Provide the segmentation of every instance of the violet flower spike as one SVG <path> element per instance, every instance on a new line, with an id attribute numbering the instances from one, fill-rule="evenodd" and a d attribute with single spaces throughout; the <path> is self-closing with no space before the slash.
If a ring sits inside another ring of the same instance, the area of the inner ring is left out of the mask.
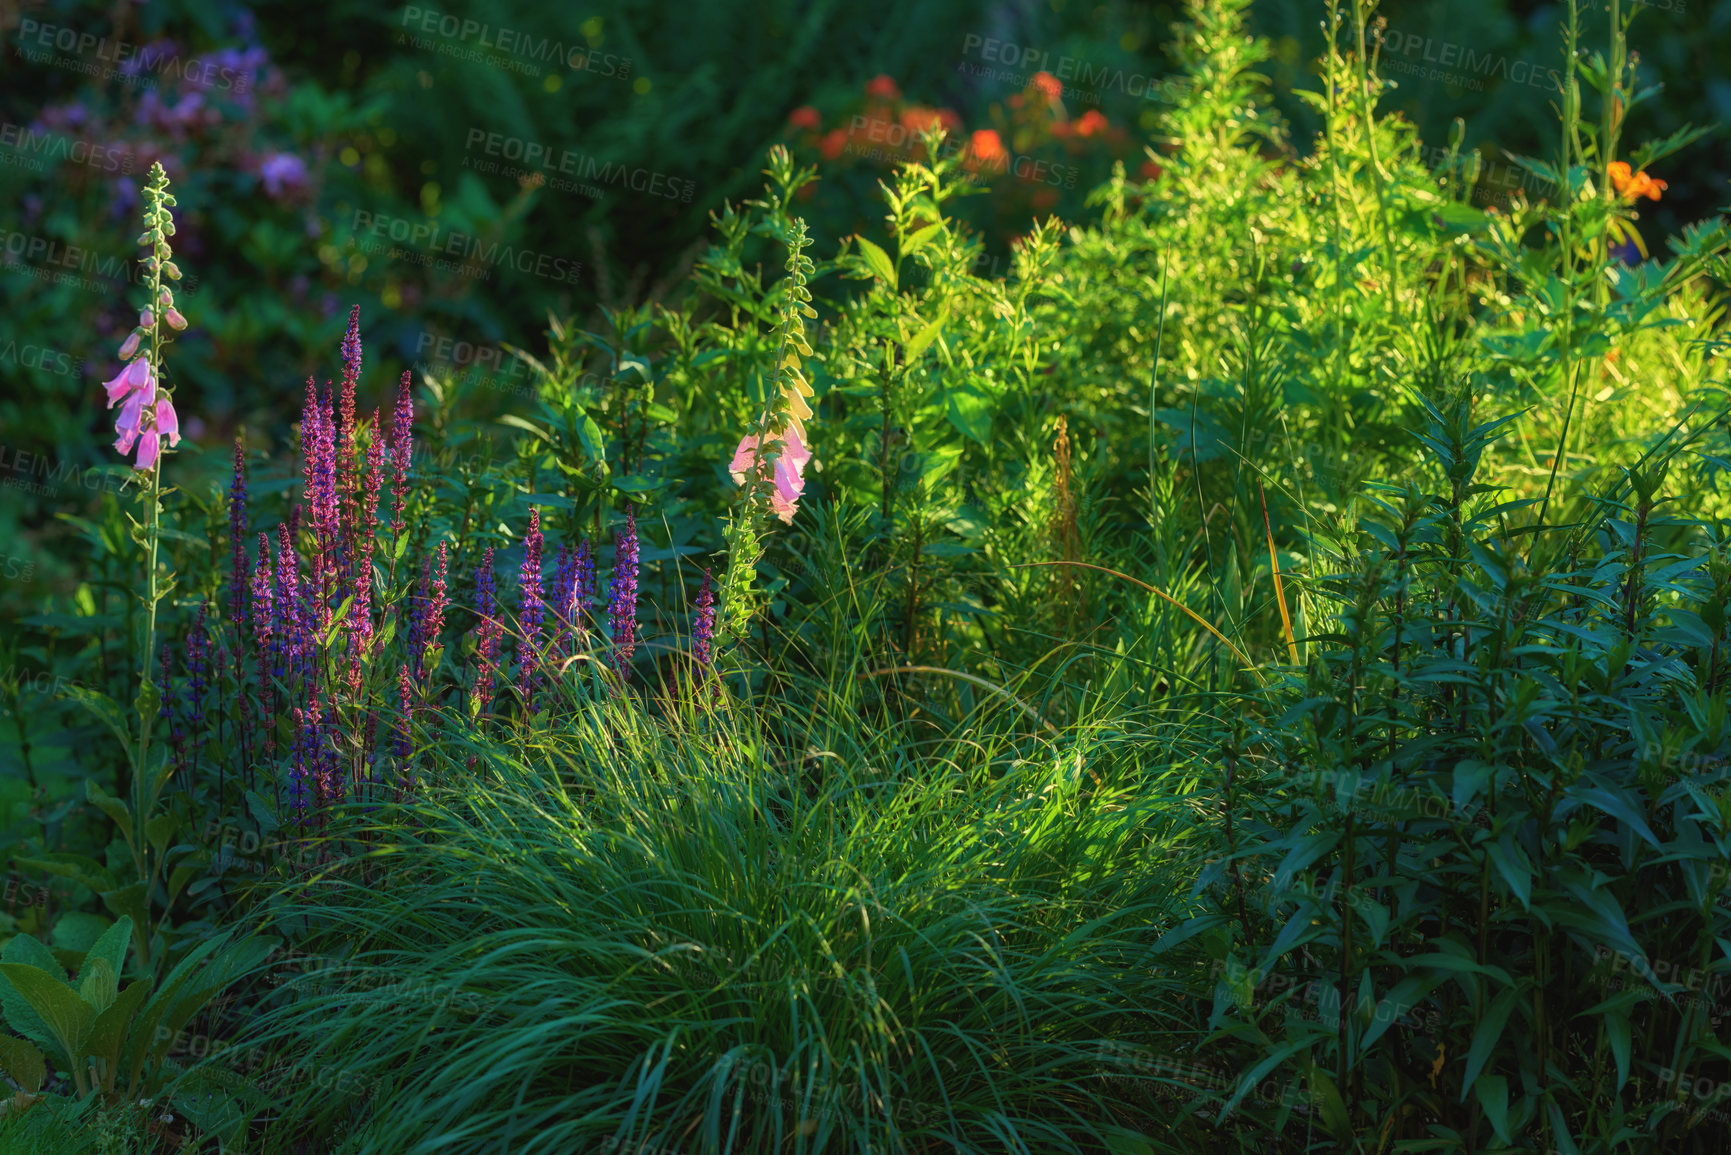
<path id="1" fill-rule="evenodd" d="M 713 666 L 713 640 L 716 615 L 711 572 L 706 568 L 696 600 L 696 615 L 693 629 L 692 642 L 693 656 L 699 668 L 699 678 L 707 678 Z"/>
<path id="2" fill-rule="evenodd" d="M 622 682 L 629 680 L 631 658 L 636 650 L 635 619 L 638 585 L 638 567 L 639 545 L 633 505 L 628 503 L 626 526 L 617 539 L 615 564 L 611 580 L 609 609 L 613 643 L 613 665 Z"/>
<path id="3" fill-rule="evenodd" d="M 478 568 L 476 580 L 478 624 L 475 631 L 477 667 L 472 698 L 472 711 L 478 715 L 485 713 L 491 702 L 494 673 L 494 666 L 502 625 L 496 618 L 497 608 L 493 570 L 494 547 L 488 546 Z"/>
<path id="4" fill-rule="evenodd" d="M 247 595 L 250 591 L 245 540 L 247 533 L 247 505 L 248 499 L 244 452 L 244 435 L 237 434 L 234 446 L 234 467 L 229 493 L 229 523 L 231 546 L 231 586 L 230 603 L 231 615 L 238 629 L 248 619 Z"/>
<path id="5" fill-rule="evenodd" d="M 520 638 L 518 690 L 527 713 L 534 714 L 533 693 L 538 661 L 537 649 L 541 631 L 543 611 L 543 592 L 541 572 L 543 541 L 538 508 L 533 508 L 525 542 L 525 554 L 519 573 L 521 602 L 519 616 Z"/>
<path id="6" fill-rule="evenodd" d="M 412 681 L 407 664 L 399 666 L 398 691 L 398 699 L 399 713 L 394 752 L 400 763 L 404 763 L 411 757 L 411 723 L 413 710 L 412 695 Z"/>
<path id="7" fill-rule="evenodd" d="M 392 511 L 393 525 L 399 535 L 404 527 L 404 511 L 407 493 L 407 482 L 412 462 L 412 436 L 413 408 L 410 371 L 405 370 L 401 378 L 392 421 L 390 448 L 393 468 L 392 487 L 393 500 Z"/>

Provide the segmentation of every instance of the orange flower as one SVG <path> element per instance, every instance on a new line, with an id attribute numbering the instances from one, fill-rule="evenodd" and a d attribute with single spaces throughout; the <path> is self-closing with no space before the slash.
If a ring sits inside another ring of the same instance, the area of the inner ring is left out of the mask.
<path id="1" fill-rule="evenodd" d="M 1042 70 L 1034 75 L 1028 87 L 1036 89 L 1043 94 L 1048 103 L 1055 103 L 1060 99 L 1062 92 L 1062 83 L 1048 72 Z"/>
<path id="2" fill-rule="evenodd" d="M 848 135 L 845 130 L 837 128 L 825 135 L 820 142 L 820 152 L 825 159 L 834 160 L 840 157 L 848 143 Z"/>
<path id="3" fill-rule="evenodd" d="M 974 157 L 983 162 L 995 162 L 1006 154 L 997 131 L 990 129 L 979 129 L 972 133 L 970 141 L 970 149 Z"/>
<path id="4" fill-rule="evenodd" d="M 963 122 L 959 114 L 950 108 L 943 108 L 938 111 L 937 115 L 944 128 L 949 132 L 956 132 L 962 128 Z"/>
<path id="5" fill-rule="evenodd" d="M 1107 119 L 1098 110 L 1090 109 L 1076 122 L 1075 130 L 1079 136 L 1087 137 L 1106 130 L 1109 126 Z"/>
<path id="6" fill-rule="evenodd" d="M 942 122 L 941 114 L 932 109 L 921 106 L 913 106 L 903 112 L 900 119 L 903 127 L 911 134 L 922 133 L 935 122 Z"/>
<path id="7" fill-rule="evenodd" d="M 889 100 L 894 100 L 900 97 L 899 88 L 894 80 L 886 74 L 880 74 L 867 83 L 865 90 L 868 96 Z"/>
<path id="8" fill-rule="evenodd" d="M 1140 171 L 1143 178 L 1150 181 L 1158 179 L 1162 172 L 1162 167 L 1150 160 L 1143 162 Z"/>
<path id="9" fill-rule="evenodd" d="M 814 107 L 807 105 L 795 109 L 789 116 L 788 120 L 790 127 L 799 129 L 814 130 L 819 129 L 821 122 L 821 116 Z"/>
<path id="10" fill-rule="evenodd" d="M 1669 187 L 1667 182 L 1650 177 L 1644 170 L 1631 174 L 1631 167 L 1627 162 L 1617 161 L 1610 164 L 1606 170 L 1618 194 L 1632 201 L 1644 195 L 1657 202 L 1660 198 L 1660 193 Z"/>

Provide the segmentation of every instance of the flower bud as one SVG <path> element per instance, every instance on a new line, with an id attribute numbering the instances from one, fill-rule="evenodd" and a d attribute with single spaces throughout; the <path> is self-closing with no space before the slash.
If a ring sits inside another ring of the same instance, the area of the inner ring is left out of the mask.
<path id="1" fill-rule="evenodd" d="M 169 306 L 165 314 L 165 318 L 170 326 L 177 331 L 186 329 L 187 322 L 174 306 Z"/>
<path id="2" fill-rule="evenodd" d="M 136 242 L 140 245 L 144 245 L 151 244 L 156 238 L 155 230 L 151 229 L 142 234 Z"/>
<path id="3" fill-rule="evenodd" d="M 163 286 L 160 291 L 160 304 L 166 307 L 173 305 L 173 297 L 171 291 L 167 286 Z"/>
<path id="4" fill-rule="evenodd" d="M 181 277 L 181 272 L 174 262 L 170 261 L 163 264 L 163 271 L 173 280 L 178 281 Z"/>
<path id="5" fill-rule="evenodd" d="M 140 328 L 148 329 L 154 325 L 154 313 L 149 307 L 140 312 Z"/>
<path id="6" fill-rule="evenodd" d="M 120 348 L 118 357 L 122 360 L 130 360 L 140 344 L 141 333 L 135 330 L 126 340 Z"/>

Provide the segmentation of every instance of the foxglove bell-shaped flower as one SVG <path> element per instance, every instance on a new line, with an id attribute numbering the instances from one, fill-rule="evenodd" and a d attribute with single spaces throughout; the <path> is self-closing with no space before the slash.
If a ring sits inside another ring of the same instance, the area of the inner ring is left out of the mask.
<path id="1" fill-rule="evenodd" d="M 779 443 L 781 447 L 774 468 L 774 489 L 770 495 L 771 509 L 784 524 L 790 524 L 804 487 L 803 470 L 813 455 L 804 443 L 797 423 L 790 423 L 786 428 L 769 438 L 771 447 Z M 748 435 L 741 440 L 728 470 L 737 484 L 745 484 L 748 474 L 755 471 L 758 451 L 763 439 L 760 435 Z"/>

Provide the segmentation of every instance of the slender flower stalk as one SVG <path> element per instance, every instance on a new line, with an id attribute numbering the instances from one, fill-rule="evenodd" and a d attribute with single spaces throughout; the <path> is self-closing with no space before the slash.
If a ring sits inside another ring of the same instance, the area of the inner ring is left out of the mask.
<path id="1" fill-rule="evenodd" d="M 413 408 L 410 371 L 405 370 L 401 377 L 392 419 L 390 446 L 391 455 L 392 527 L 391 579 L 394 586 L 394 570 L 397 551 L 394 547 L 405 531 L 405 512 L 413 449 L 412 427 L 413 419 Z"/>
<path id="2" fill-rule="evenodd" d="M 635 636 L 639 546 L 634 507 L 626 503 L 626 525 L 617 539 L 615 564 L 611 580 L 609 608 L 613 645 L 613 666 L 622 682 L 629 680 L 631 660 L 636 648 Z"/>
<path id="3" fill-rule="evenodd" d="M 229 506 L 231 561 L 231 592 L 230 601 L 231 615 L 237 629 L 248 619 L 247 599 L 249 591 L 249 580 L 245 542 L 247 534 L 247 506 L 248 500 L 245 464 L 244 435 L 237 433 L 234 446 L 234 468 L 229 493 Z"/>
<path id="4" fill-rule="evenodd" d="M 362 349 L 359 331 L 359 305 L 351 307 L 349 322 L 341 347 L 343 366 L 340 388 L 340 420 L 335 428 L 334 447 L 345 546 L 350 543 L 358 529 L 357 506 L 357 464 L 355 458 L 356 435 L 355 420 L 355 397 L 362 365 Z"/>
<path id="5" fill-rule="evenodd" d="M 140 661 L 139 689 L 133 705 L 138 721 L 138 736 L 131 749 L 131 845 L 135 865 L 149 892 L 162 865 L 161 855 L 154 856 L 145 832 L 161 791 L 151 754 L 152 733 L 159 721 L 160 693 L 154 681 L 157 606 L 164 592 L 157 573 L 161 532 L 161 441 L 166 439 L 171 447 L 179 442 L 178 420 L 169 393 L 160 387 L 165 337 L 154 314 L 123 347 L 128 355 L 141 354 L 107 386 L 109 407 L 124 400 L 116 449 L 123 453 L 139 442 L 135 471 L 141 473 L 143 514 L 137 526 L 144 549 L 144 586 L 141 598 L 145 612 Z M 151 250 L 143 265 L 149 279 L 150 307 L 173 304 L 172 292 L 162 280 L 178 280 L 182 274 L 174 263 L 168 238 L 176 233 L 170 209 L 176 205 L 165 170 L 158 161 L 152 165 L 143 194 L 146 228 L 138 242 Z M 141 971 L 151 965 L 149 935 L 142 927 L 133 939 Z"/>
<path id="6" fill-rule="evenodd" d="M 526 714 L 535 713 L 533 697 L 539 661 L 539 648 L 543 614 L 543 588 L 541 572 L 544 542 L 540 525 L 539 508 L 531 510 L 530 526 L 525 539 L 525 554 L 520 570 L 520 600 L 519 621 L 520 635 L 518 691 Z"/>
<path id="7" fill-rule="evenodd" d="M 707 683 L 712 675 L 713 661 L 713 641 L 716 615 L 711 572 L 706 568 L 695 603 L 696 612 L 692 636 L 692 653 L 696 667 L 697 681 L 700 686 Z"/>
<path id="8" fill-rule="evenodd" d="M 478 717 L 484 715 L 491 703 L 495 662 L 503 626 L 497 617 L 497 605 L 493 570 L 494 548 L 490 546 L 485 551 L 477 572 L 476 581 L 477 598 L 476 607 L 480 620 L 475 631 L 476 645 L 476 670 L 471 701 L 471 716 Z"/>

